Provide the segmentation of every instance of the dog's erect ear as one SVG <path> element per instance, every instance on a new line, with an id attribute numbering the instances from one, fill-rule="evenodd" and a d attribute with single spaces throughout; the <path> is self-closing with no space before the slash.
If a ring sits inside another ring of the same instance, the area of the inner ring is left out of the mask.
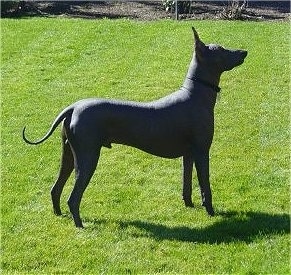
<path id="1" fill-rule="evenodd" d="M 201 41 L 197 32 L 193 26 L 192 29 L 194 34 L 194 38 L 196 47 L 200 45 L 201 46 L 205 46 L 205 44 Z"/>
<path id="2" fill-rule="evenodd" d="M 198 58 L 202 58 L 205 47 L 205 44 L 201 41 L 197 32 L 193 26 L 192 28 L 194 34 L 195 46 L 196 57 L 197 56 Z"/>
<path id="3" fill-rule="evenodd" d="M 194 27 L 192 27 L 193 33 L 194 33 L 195 43 L 198 41 L 200 41 L 199 35 L 198 34 Z"/>

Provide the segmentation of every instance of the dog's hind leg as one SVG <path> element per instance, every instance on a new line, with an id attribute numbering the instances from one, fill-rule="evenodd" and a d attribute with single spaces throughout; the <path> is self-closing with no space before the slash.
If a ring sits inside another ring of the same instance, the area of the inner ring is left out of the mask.
<path id="1" fill-rule="evenodd" d="M 64 125 L 63 124 L 62 131 L 62 149 L 61 164 L 59 173 L 58 177 L 53 186 L 51 190 L 51 195 L 53 206 L 54 213 L 57 215 L 61 215 L 60 203 L 60 199 L 63 188 L 74 168 L 74 160 L 72 152 L 66 136 Z"/>
<path id="2" fill-rule="evenodd" d="M 183 199 L 186 207 L 194 207 L 192 200 L 192 180 L 193 162 L 193 158 L 191 154 L 183 156 L 183 178 L 182 197 Z"/>
<path id="3" fill-rule="evenodd" d="M 95 150 L 91 147 L 92 148 L 86 148 L 86 150 L 78 150 L 80 149 L 75 150 L 75 167 L 76 175 L 75 184 L 72 192 L 69 198 L 68 203 L 71 212 L 75 223 L 76 227 L 83 227 L 82 220 L 81 221 L 79 210 L 82 197 L 85 190 L 88 185 L 91 178 L 96 168 L 100 154 L 101 145 L 99 148 Z"/>
<path id="4" fill-rule="evenodd" d="M 202 200 L 202 204 L 206 209 L 209 215 L 213 216 L 214 212 L 212 204 L 212 195 L 210 186 L 209 175 L 209 152 L 199 151 L 200 152 L 195 152 L 194 156 L 195 160 L 195 165 L 200 188 L 201 192 Z"/>

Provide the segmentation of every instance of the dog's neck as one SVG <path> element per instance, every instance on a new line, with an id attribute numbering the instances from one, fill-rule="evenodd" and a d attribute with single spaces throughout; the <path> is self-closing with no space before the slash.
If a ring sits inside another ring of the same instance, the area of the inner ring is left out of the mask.
<path id="1" fill-rule="evenodd" d="M 209 82 L 197 77 L 187 77 L 189 76 L 185 77 L 188 78 L 186 79 L 193 82 L 197 82 L 204 85 L 205 86 L 206 86 L 213 90 L 214 92 L 219 93 L 221 89 L 219 86 L 214 85 L 210 82 Z"/>
<path id="2" fill-rule="evenodd" d="M 210 88 L 216 93 L 220 92 L 219 82 L 221 73 L 217 72 L 213 72 L 209 67 L 204 66 L 198 62 L 196 56 L 194 55 L 192 59 L 186 76 L 185 81 L 183 86 L 187 88 L 188 85 L 189 87 L 189 81 L 196 82 L 197 82 L 206 86 Z"/>

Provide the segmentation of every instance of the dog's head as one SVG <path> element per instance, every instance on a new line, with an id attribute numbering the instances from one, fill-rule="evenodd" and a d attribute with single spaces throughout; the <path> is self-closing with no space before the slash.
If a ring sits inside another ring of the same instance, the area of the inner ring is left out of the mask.
<path id="1" fill-rule="evenodd" d="M 194 34 L 195 48 L 195 55 L 196 59 L 199 64 L 207 66 L 208 68 L 220 73 L 230 70 L 237 66 L 241 65 L 244 61 L 244 60 L 247 55 L 247 51 L 243 50 L 239 50 L 227 49 L 219 45 L 213 44 L 205 45 L 201 40 L 197 32 L 193 26 L 192 29 Z"/>

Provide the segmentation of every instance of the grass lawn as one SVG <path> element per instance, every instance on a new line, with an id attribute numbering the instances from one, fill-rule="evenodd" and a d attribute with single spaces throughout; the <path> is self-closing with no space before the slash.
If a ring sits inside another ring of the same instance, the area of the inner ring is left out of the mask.
<path id="1" fill-rule="evenodd" d="M 2 75 L 1 136 L 1 257 L 3 274 L 121 274 L 128 273 L 151 274 L 159 273 L 188 274 L 201 273 L 290 274 L 289 160 L 289 115 L 290 31 L 288 22 L 271 22 L 183 21 L 136 22 L 125 20 L 97 20 L 35 18 L 22 20 L 1 19 L 2 50 L 1 71 Z M 215 42 L 229 47 L 248 49 L 249 55 L 243 65 L 223 75 L 220 84 L 222 88 L 221 97 L 216 107 L 216 130 L 211 152 L 211 177 L 214 205 L 217 215 L 211 219 L 201 207 L 196 176 L 194 176 L 194 197 L 195 209 L 185 209 L 181 199 L 181 159 L 169 160 L 155 157 L 129 147 L 114 145 L 112 149 L 103 149 L 97 170 L 83 198 L 80 211 L 87 229 L 76 229 L 69 214 L 66 200 L 72 188 L 73 176 L 65 188 L 62 200 L 63 218 L 53 216 L 50 198 L 50 189 L 58 172 L 60 152 L 59 130 L 45 144 L 35 147 L 27 146 L 21 139 L 22 126 L 27 125 L 27 135 L 32 139 L 42 137 L 59 111 L 76 100 L 88 97 L 103 97 L 146 101 L 156 99 L 179 88 L 185 75 L 193 49 L 192 24 L 206 43 Z"/>

